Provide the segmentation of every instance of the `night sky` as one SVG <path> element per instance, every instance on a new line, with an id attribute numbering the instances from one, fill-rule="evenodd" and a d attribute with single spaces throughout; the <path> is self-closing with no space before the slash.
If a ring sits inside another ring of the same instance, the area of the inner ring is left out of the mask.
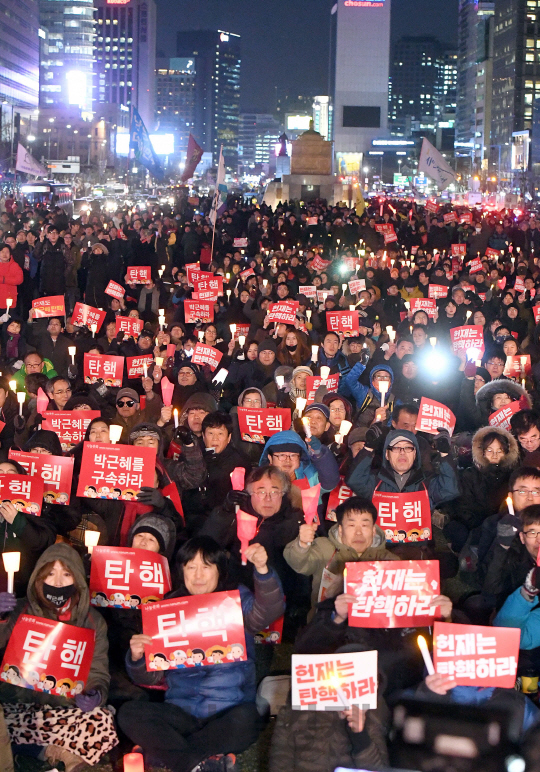
<path id="1" fill-rule="evenodd" d="M 158 50 L 168 56 L 175 56 L 175 34 L 177 30 L 202 29 L 221 29 L 242 35 L 241 111 L 272 112 L 275 106 L 275 86 L 289 86 L 301 94 L 310 92 L 326 94 L 328 89 L 329 12 L 335 0 L 156 0 L 158 11 Z M 457 16 L 458 0 L 392 0 L 392 40 L 404 35 L 434 35 L 447 42 L 455 43 L 457 39 Z"/>

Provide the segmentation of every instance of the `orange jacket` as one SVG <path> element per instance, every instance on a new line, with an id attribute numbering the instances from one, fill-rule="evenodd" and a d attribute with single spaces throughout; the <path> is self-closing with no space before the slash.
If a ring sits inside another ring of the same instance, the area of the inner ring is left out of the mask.
<path id="1" fill-rule="evenodd" d="M 6 309 L 6 301 L 9 297 L 13 300 L 12 307 L 13 309 L 17 300 L 17 286 L 23 282 L 23 272 L 20 266 L 11 258 L 8 263 L 0 262 L 0 309 Z"/>

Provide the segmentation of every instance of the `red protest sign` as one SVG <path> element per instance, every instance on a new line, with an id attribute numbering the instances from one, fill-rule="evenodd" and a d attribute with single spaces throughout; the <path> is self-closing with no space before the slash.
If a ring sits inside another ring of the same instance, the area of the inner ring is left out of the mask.
<path id="1" fill-rule="evenodd" d="M 357 258 L 353 257 L 342 257 L 342 262 L 344 266 L 346 266 L 349 271 L 353 271 L 357 270 L 358 262 Z"/>
<path id="2" fill-rule="evenodd" d="M 339 373 L 331 375 L 324 381 L 321 376 L 306 376 L 306 396 L 308 405 L 314 402 L 317 389 L 324 384 L 327 389 L 327 393 L 332 393 L 337 392 L 340 378 Z"/>
<path id="3" fill-rule="evenodd" d="M 250 276 L 255 276 L 255 272 L 254 272 L 253 268 L 248 268 L 241 272 L 240 273 L 241 280 L 245 282 Z"/>
<path id="4" fill-rule="evenodd" d="M 523 278 L 518 276 L 515 280 L 514 287 L 515 291 L 519 293 L 523 293 L 525 290 L 524 280 Z"/>
<path id="5" fill-rule="evenodd" d="M 7 683 L 47 694 L 74 697 L 83 691 L 89 676 L 93 657 L 96 631 L 21 613 L 10 636 L 3 658 L 0 678 Z"/>
<path id="6" fill-rule="evenodd" d="M 451 244 L 451 252 L 452 256 L 459 257 L 466 257 L 467 245 L 465 244 Z"/>
<path id="7" fill-rule="evenodd" d="M 316 216 L 312 216 L 307 218 L 307 224 L 308 226 L 313 225 L 317 225 L 318 223 L 318 219 Z"/>
<path id="8" fill-rule="evenodd" d="M 472 224 L 472 214 L 471 212 L 467 212 L 461 214 L 459 219 L 460 223 L 465 223 Z"/>
<path id="9" fill-rule="evenodd" d="M 33 477 L 25 475 L 20 475 L 0 474 L 0 501 L 11 501 L 17 511 L 34 515 L 39 516 L 41 513 L 43 494 L 43 480 L 39 477 Z"/>
<path id="10" fill-rule="evenodd" d="M 473 359 L 481 359 L 484 352 L 484 348 L 483 327 L 479 325 L 470 325 L 451 328 L 450 332 L 453 352 L 456 353 L 460 350 L 466 350 L 473 349 L 476 353 Z"/>
<path id="11" fill-rule="evenodd" d="M 313 266 L 316 271 L 323 271 L 330 265 L 331 261 L 327 261 L 323 259 L 320 255 L 316 255 L 313 261 Z"/>
<path id="12" fill-rule="evenodd" d="M 515 356 L 507 356 L 503 374 L 506 376 L 513 377 L 518 379 L 530 374 L 531 370 L 531 360 L 530 355 L 519 355 Z"/>
<path id="13" fill-rule="evenodd" d="M 268 626 L 254 636 L 254 640 L 255 644 L 277 644 L 282 642 L 284 615 L 278 618 Z"/>
<path id="14" fill-rule="evenodd" d="M 127 284 L 145 284 L 150 283 L 151 279 L 151 266 L 129 266 L 127 269 Z"/>
<path id="15" fill-rule="evenodd" d="M 143 633 L 152 637 L 152 644 L 145 647 L 146 666 L 148 671 L 217 665 L 247 660 L 243 618 L 239 590 L 234 590 L 177 598 L 142 605 Z"/>
<path id="16" fill-rule="evenodd" d="M 449 224 L 449 223 L 457 221 L 457 217 L 455 212 L 451 212 L 449 213 L 443 214 L 443 219 L 445 224 Z"/>
<path id="17" fill-rule="evenodd" d="M 437 435 L 437 428 L 440 427 L 448 430 L 450 435 L 452 435 L 456 424 L 456 418 L 452 411 L 445 405 L 437 402 L 433 400 L 422 397 L 416 424 L 416 430 L 425 432 L 430 434 Z"/>
<path id="18" fill-rule="evenodd" d="M 359 318 L 358 311 L 326 311 L 326 322 L 328 331 L 338 332 L 338 331 L 351 335 L 359 330 Z"/>
<path id="19" fill-rule="evenodd" d="M 486 257 L 490 258 L 491 259 L 495 259 L 495 260 L 499 258 L 501 253 L 500 251 L 492 248 L 487 248 L 485 252 Z"/>
<path id="20" fill-rule="evenodd" d="M 115 331 L 117 335 L 121 331 L 125 333 L 127 336 L 131 336 L 134 338 L 138 338 L 143 328 L 144 324 L 143 320 L 137 318 L 116 316 L 116 327 Z"/>
<path id="21" fill-rule="evenodd" d="M 223 277 L 220 275 L 212 275 L 212 278 L 204 278 L 194 282 L 194 290 L 197 292 L 213 292 L 214 295 L 223 295 Z"/>
<path id="22" fill-rule="evenodd" d="M 538 324 L 540 320 L 540 305 L 535 305 L 532 310 L 533 310 L 534 314 L 535 324 Z"/>
<path id="23" fill-rule="evenodd" d="M 508 430 L 510 429 L 510 423 L 511 417 L 522 409 L 519 400 L 516 400 L 496 411 L 489 416 L 489 425 Z"/>
<path id="24" fill-rule="evenodd" d="M 200 281 L 209 280 L 215 277 L 213 273 L 200 270 L 198 267 L 196 267 L 188 270 L 188 282 L 189 286 L 193 286 Z"/>
<path id="25" fill-rule="evenodd" d="M 191 295 L 192 300 L 202 301 L 214 303 L 217 302 L 218 297 L 217 293 L 213 290 L 207 290 L 209 291 L 192 292 Z"/>
<path id="26" fill-rule="evenodd" d="M 124 364 L 124 357 L 108 355 L 95 355 L 84 353 L 84 382 L 90 384 L 102 379 L 107 386 L 120 387 L 122 384 L 122 379 Z"/>
<path id="27" fill-rule="evenodd" d="M 168 562 L 166 557 L 148 550 L 123 547 L 98 546 L 93 548 L 89 586 L 92 605 L 100 607 L 125 608 L 137 608 L 142 605 L 160 600 L 171 590 L 171 580 Z"/>
<path id="28" fill-rule="evenodd" d="M 65 316 L 65 311 L 64 296 L 62 295 L 38 298 L 32 301 L 33 317 L 38 318 L 61 316 Z"/>
<path id="29" fill-rule="evenodd" d="M 482 262 L 480 258 L 474 258 L 468 265 L 468 269 L 470 274 L 478 272 L 483 270 L 483 267 Z"/>
<path id="30" fill-rule="evenodd" d="M 517 628 L 494 627 L 438 622 L 434 623 L 433 648 L 435 672 L 453 678 L 458 685 L 467 685 L 485 687 L 500 687 L 510 689 L 514 689 L 518 661 L 521 630 Z"/>
<path id="31" fill-rule="evenodd" d="M 282 302 L 271 303 L 268 314 L 268 318 L 270 322 L 283 322 L 289 324 L 295 324 L 297 310 L 299 305 L 298 301 L 282 301 Z"/>
<path id="32" fill-rule="evenodd" d="M 424 311 L 429 317 L 434 318 L 437 314 L 437 310 L 436 301 L 432 299 L 427 298 L 412 298 L 410 301 L 410 309 L 412 314 L 419 310 Z"/>
<path id="33" fill-rule="evenodd" d="M 437 213 L 439 208 L 439 206 L 436 202 L 428 201 L 425 204 L 425 209 L 430 212 L 433 213 Z"/>
<path id="34" fill-rule="evenodd" d="M 429 284 L 428 289 L 428 295 L 430 299 L 446 298 L 448 294 L 449 288 L 448 286 L 433 284 Z"/>
<path id="35" fill-rule="evenodd" d="M 101 416 L 101 412 L 96 410 L 75 410 L 71 411 L 44 411 L 43 418 L 42 428 L 46 430 L 53 431 L 58 437 L 61 443 L 63 452 L 68 451 L 83 440 L 87 427 L 93 419 Z"/>
<path id="36" fill-rule="evenodd" d="M 43 483 L 43 500 L 47 503 L 63 505 L 69 505 L 74 463 L 74 458 L 37 453 L 17 451 L 10 448 L 8 458 L 18 462 L 25 468 L 29 476 L 40 478 Z"/>
<path id="37" fill-rule="evenodd" d="M 292 655 L 292 689 L 291 700 L 293 710 L 342 711 L 358 705 L 363 711 L 377 707 L 377 677 L 378 651 L 365 651 L 338 654 Z"/>
<path id="38" fill-rule="evenodd" d="M 233 339 L 237 341 L 240 336 L 248 337 L 250 326 L 250 324 L 237 324 L 236 329 L 233 335 Z"/>
<path id="39" fill-rule="evenodd" d="M 128 379 L 133 379 L 143 377 L 145 374 L 145 364 L 147 373 L 150 366 L 154 361 L 152 354 L 132 357 L 127 357 L 126 360 L 127 375 Z"/>
<path id="40" fill-rule="evenodd" d="M 366 289 L 365 283 L 365 279 L 355 279 L 348 282 L 349 290 L 351 294 L 356 294 Z"/>
<path id="41" fill-rule="evenodd" d="M 119 300 L 122 299 L 125 294 L 125 289 L 121 285 L 117 283 L 112 280 L 110 280 L 104 292 L 110 296 Z"/>
<path id="42" fill-rule="evenodd" d="M 390 223 L 379 223 L 375 225 L 376 232 L 386 235 L 390 235 L 394 233 L 394 226 Z"/>
<path id="43" fill-rule="evenodd" d="M 349 612 L 349 626 L 372 628 L 394 628 L 431 626 L 438 612 L 437 608 L 428 607 L 433 598 L 440 594 L 439 569 L 439 560 L 411 560 L 409 561 L 383 561 L 347 563 L 345 571 L 345 592 L 357 596 L 357 602 L 352 605 Z"/>
<path id="44" fill-rule="evenodd" d="M 384 236 L 384 244 L 386 245 L 390 243 L 395 242 L 398 240 L 397 235 L 393 231 L 390 233 L 385 233 Z"/>
<path id="45" fill-rule="evenodd" d="M 248 239 L 245 237 L 235 237 L 233 241 L 233 247 L 238 248 L 244 248 L 248 246 Z"/>
<path id="46" fill-rule="evenodd" d="M 154 483 L 156 456 L 156 449 L 152 448 L 89 442 L 85 441 L 83 447 L 81 469 L 78 482 L 77 495 L 92 498 L 97 498 L 133 501 L 143 486 L 153 487 Z"/>
<path id="47" fill-rule="evenodd" d="M 253 408 L 246 408 L 238 407 L 238 417 L 240 432 L 243 440 L 263 444 L 266 438 L 280 432 L 291 428 L 291 411 L 286 408 L 267 408 L 261 409 Z"/>
<path id="48" fill-rule="evenodd" d="M 106 316 L 106 312 L 99 309 L 83 303 L 76 302 L 72 316 L 72 324 L 76 326 L 85 326 L 90 327 L 95 324 L 98 331 L 100 329 Z"/>
<path id="49" fill-rule="evenodd" d="M 207 364 L 211 367 L 212 372 L 216 370 L 223 356 L 222 352 L 208 345 L 200 343 L 197 343 L 192 355 L 191 361 L 196 364 L 202 365 Z"/>
<path id="50" fill-rule="evenodd" d="M 184 303 L 185 323 L 195 323 L 199 322 L 208 323 L 214 321 L 214 306 L 212 302 L 206 302 L 187 300 Z"/>
<path id="51" fill-rule="evenodd" d="M 377 491 L 373 494 L 372 500 L 378 511 L 378 525 L 385 530 L 386 541 L 399 543 L 425 541 L 431 539 L 431 513 L 428 493 L 424 490 L 410 493 L 385 493 Z"/>
<path id="52" fill-rule="evenodd" d="M 335 510 L 339 505 L 354 495 L 352 490 L 345 484 L 345 477 L 341 474 L 339 484 L 331 491 L 328 500 L 326 515 L 326 519 L 336 522 L 337 519 Z"/>

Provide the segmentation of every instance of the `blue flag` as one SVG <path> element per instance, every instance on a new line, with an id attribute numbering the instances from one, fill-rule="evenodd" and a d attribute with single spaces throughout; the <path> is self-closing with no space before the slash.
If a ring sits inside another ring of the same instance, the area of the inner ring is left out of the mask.
<path id="1" fill-rule="evenodd" d="M 148 132 L 137 110 L 133 107 L 133 114 L 131 127 L 130 148 L 134 150 L 134 156 L 136 160 L 144 166 L 157 178 L 162 180 L 164 173 L 150 140 Z"/>

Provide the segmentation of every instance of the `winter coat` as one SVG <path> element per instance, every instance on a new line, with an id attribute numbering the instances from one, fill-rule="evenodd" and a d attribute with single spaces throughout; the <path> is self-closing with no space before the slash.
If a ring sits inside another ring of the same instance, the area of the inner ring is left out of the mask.
<path id="1" fill-rule="evenodd" d="M 144 656 L 136 662 L 132 662 L 130 652 L 126 654 L 126 666 L 128 674 L 135 683 L 148 686 L 157 685 L 165 681 L 167 688 L 165 701 L 176 705 L 195 717 L 207 719 L 215 714 L 243 703 L 255 702 L 256 681 L 254 657 L 255 653 L 254 635 L 262 630 L 283 614 L 285 605 L 282 590 L 275 572 L 270 569 L 267 574 L 254 573 L 254 595 L 245 586 L 239 585 L 248 660 L 239 662 L 227 662 L 211 667 L 187 667 L 160 672 L 147 672 Z M 168 597 L 180 597 L 173 593 Z"/>
<path id="2" fill-rule="evenodd" d="M 387 365 L 375 365 L 370 374 L 370 387 L 360 383 L 359 378 L 367 367 L 359 361 L 354 366 L 348 374 L 342 379 L 338 389 L 339 393 L 356 403 L 358 411 L 355 421 L 355 426 L 370 426 L 374 421 L 377 408 L 381 407 L 381 393 L 373 386 L 373 374 L 381 370 L 387 372 L 391 378 L 390 387 L 385 398 L 385 404 L 391 412 L 396 401 L 392 391 L 394 375 L 392 368 Z"/>
<path id="3" fill-rule="evenodd" d="M 104 292 L 112 276 L 110 264 L 110 259 L 108 255 L 93 252 L 88 255 L 87 265 L 88 263 L 88 269 L 85 296 L 85 302 L 90 305 L 99 308 L 106 308 L 110 297 Z"/>
<path id="4" fill-rule="evenodd" d="M 486 572 L 483 588 L 483 594 L 487 602 L 499 609 L 508 596 L 523 584 L 529 571 L 536 566 L 536 560 L 530 555 L 517 534 L 508 550 L 498 544 L 495 544 Z"/>
<path id="5" fill-rule="evenodd" d="M 55 342 L 48 331 L 44 330 L 40 334 L 32 335 L 29 341 L 36 349 L 42 357 L 52 362 L 55 371 L 60 375 L 67 377 L 68 373 L 68 368 L 71 363 L 71 359 L 68 349 L 72 344 L 71 340 L 60 332 Z M 32 333 L 34 333 L 34 325 L 32 325 Z"/>
<path id="6" fill-rule="evenodd" d="M 488 424 L 489 416 L 494 412 L 491 405 L 494 396 L 499 393 L 507 394 L 513 401 L 522 400 L 522 408 L 532 408 L 532 402 L 530 396 L 523 387 L 519 384 L 506 378 L 498 378 L 487 383 L 479 389 L 475 396 L 478 413 L 482 419 L 482 426 Z"/>
<path id="7" fill-rule="evenodd" d="M 35 259 L 41 263 L 40 274 L 39 292 L 41 296 L 48 296 L 61 295 L 65 294 L 66 286 L 66 270 L 74 260 L 74 256 L 65 247 L 63 241 L 59 239 L 54 246 L 46 237 L 43 242 L 36 242 L 34 253 Z"/>
<path id="8" fill-rule="evenodd" d="M 290 430 L 280 432 L 272 436 L 266 444 L 261 458 L 259 466 L 269 465 L 268 453 L 276 444 L 291 443 L 298 445 L 300 456 L 300 466 L 295 472 L 296 480 L 307 479 L 311 488 L 321 483 L 321 493 L 333 490 L 339 482 L 339 469 L 336 461 L 328 448 L 324 445 L 316 452 L 307 448 L 306 444 L 295 431 Z"/>
<path id="9" fill-rule="evenodd" d="M 37 562 L 28 583 L 26 598 L 18 601 L 15 609 L 6 620 L 0 623 L 0 647 L 4 648 L 7 644 L 16 622 L 22 613 L 57 621 L 56 613 L 41 606 L 35 588 L 35 582 L 40 569 L 48 563 L 60 560 L 67 566 L 73 574 L 79 597 L 77 603 L 71 610 L 71 618 L 64 623 L 75 626 L 95 630 L 95 645 L 88 679 L 85 688 L 87 692 L 96 688 L 101 693 L 101 705 L 106 703 L 110 679 L 108 657 L 108 642 L 106 625 L 99 612 L 90 607 L 90 597 L 82 560 L 78 553 L 66 543 L 55 543 L 43 552 Z M 66 705 L 74 705 L 73 699 L 30 690 L 0 681 L 0 702 L 15 702 L 45 704 L 53 706 Z"/>
<path id="10" fill-rule="evenodd" d="M 363 561 L 400 560 L 397 556 L 386 549 L 383 532 L 379 527 L 371 545 L 363 553 L 359 553 L 352 547 L 347 546 L 342 543 L 339 536 L 338 525 L 336 524 L 331 527 L 327 537 L 317 537 L 308 548 L 301 548 L 298 537 L 288 543 L 284 551 L 284 558 L 292 569 L 300 574 L 313 577 L 311 598 L 313 611 L 316 607 L 323 573 L 325 567 L 337 577 L 342 577 L 346 562 Z"/>
<path id="11" fill-rule="evenodd" d="M 486 426 L 476 432 L 473 438 L 472 447 L 473 466 L 466 469 L 460 474 L 461 496 L 453 505 L 453 519 L 465 525 L 471 530 L 481 525 L 484 520 L 498 511 L 508 494 L 508 481 L 513 471 L 519 463 L 519 452 L 517 442 L 509 433 L 502 429 L 490 426 Z M 492 432 L 505 438 L 509 444 L 509 452 L 498 465 L 490 464 L 484 456 L 481 445 L 483 437 Z"/>
<path id="12" fill-rule="evenodd" d="M 529 650 L 540 647 L 540 609 L 538 606 L 539 601 L 537 596 L 531 601 L 525 599 L 521 592 L 521 587 L 518 587 L 506 600 L 493 621 L 493 625 L 499 627 L 504 627 L 517 628 L 521 630 L 520 649 Z"/>
<path id="13" fill-rule="evenodd" d="M 12 306 L 15 307 L 17 299 L 17 286 L 23 283 L 23 272 L 21 268 L 11 256 L 9 262 L 0 262 L 0 308 L 6 308 L 6 300 L 10 297 L 13 301 Z"/>

